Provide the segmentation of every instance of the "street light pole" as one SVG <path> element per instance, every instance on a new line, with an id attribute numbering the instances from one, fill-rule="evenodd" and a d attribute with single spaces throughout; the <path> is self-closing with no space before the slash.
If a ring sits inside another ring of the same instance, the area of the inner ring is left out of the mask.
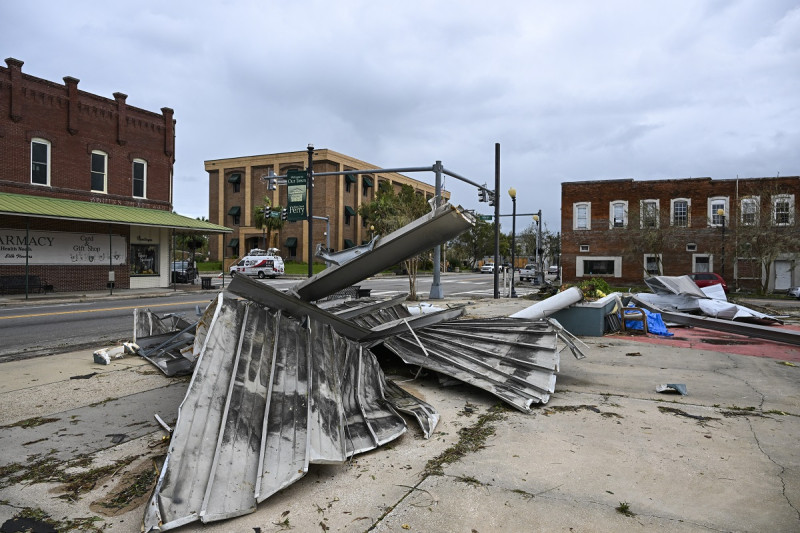
<path id="1" fill-rule="evenodd" d="M 722 236 L 721 255 L 721 275 L 724 280 L 725 276 L 725 217 L 725 213 L 724 209 L 718 209 L 717 212 L 721 219 Z"/>
<path id="2" fill-rule="evenodd" d="M 511 258 L 512 258 L 511 265 L 510 294 L 510 298 L 517 298 L 514 287 L 515 265 L 515 230 L 516 208 L 516 192 L 515 188 L 511 187 L 508 192 L 512 200 L 512 235 Z"/>
<path id="3" fill-rule="evenodd" d="M 308 240 L 307 244 L 308 266 L 308 277 L 313 277 L 313 190 L 313 157 L 314 145 L 309 143 L 307 147 L 308 157 L 307 180 L 307 199 L 308 211 L 307 215 L 308 227 Z"/>

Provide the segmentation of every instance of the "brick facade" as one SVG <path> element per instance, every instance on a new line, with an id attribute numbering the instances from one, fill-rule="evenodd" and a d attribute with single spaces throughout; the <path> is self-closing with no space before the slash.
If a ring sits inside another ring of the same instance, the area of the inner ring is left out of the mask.
<path id="1" fill-rule="evenodd" d="M 9 57 L 5 67 L 0 66 L 0 192 L 167 211 L 172 211 L 172 172 L 174 160 L 174 122 L 172 109 L 163 107 L 160 114 L 130 106 L 124 93 L 114 93 L 112 100 L 77 89 L 80 80 L 67 75 L 62 85 L 22 73 L 23 62 Z M 60 265 L 31 265 L 29 272 L 44 278 L 58 290 L 90 290 L 106 288 L 109 268 L 114 271 L 116 288 L 129 288 L 133 283 L 129 265 L 70 265 L 66 257 Z M 0 229 L 57 232 L 73 232 L 100 235 L 123 235 L 128 246 L 143 232 L 130 226 L 55 218 L 0 215 Z M 49 148 L 47 165 L 48 183 L 34 183 L 32 145 L 33 139 L 42 139 Z M 92 151 L 105 153 L 104 192 L 91 191 Z M 145 236 L 146 242 L 156 242 L 161 248 L 161 270 L 167 269 L 168 233 L 164 230 L 154 230 Z M 138 169 L 146 169 L 143 194 L 134 196 L 134 160 Z M 0 254 L 0 276 L 25 274 L 25 266 L 4 263 Z M 140 286 L 166 286 L 169 274 L 162 271 L 161 276 L 137 279 Z"/>
<path id="2" fill-rule="evenodd" d="M 593 277 L 605 278 L 613 285 L 642 285 L 647 269 L 651 274 L 680 275 L 706 270 L 723 273 L 731 289 L 756 290 L 763 281 L 768 281 L 770 290 L 785 290 L 785 285 L 800 283 L 800 247 L 790 244 L 780 251 L 767 268 L 762 268 L 747 251 L 746 239 L 752 239 L 756 227 L 779 242 L 797 242 L 800 236 L 797 202 L 800 198 L 800 177 L 721 180 L 706 178 L 642 181 L 627 179 L 562 183 L 561 256 L 564 282 L 574 282 Z M 756 204 L 760 219 L 756 221 L 753 208 Z M 780 205 L 780 215 L 774 212 L 774 205 Z M 718 214 L 719 207 L 723 209 L 724 217 Z"/>
<path id="3" fill-rule="evenodd" d="M 303 170 L 307 167 L 308 155 L 306 151 L 293 152 L 205 161 L 205 167 L 209 177 L 209 222 L 236 229 L 232 236 L 210 237 L 210 251 L 212 260 L 239 257 L 251 249 L 263 247 L 264 232 L 255 226 L 254 217 L 256 210 L 262 206 L 264 197 L 268 195 L 272 206 L 287 206 L 287 189 L 282 185 L 272 192 L 261 178 L 270 174 L 284 175 L 290 170 Z M 313 216 L 329 217 L 331 249 L 338 250 L 346 248 L 349 241 L 358 246 L 371 238 L 370 230 L 358 214 L 359 206 L 374 200 L 377 188 L 381 182 L 389 181 L 398 192 L 402 184 L 408 184 L 429 199 L 436 193 L 433 186 L 396 173 L 362 174 L 356 177 L 338 176 L 316 176 L 313 191 Z M 280 248 L 282 257 L 307 263 L 307 221 L 286 222 L 281 230 L 273 235 L 267 247 Z M 314 173 L 377 169 L 379 167 L 327 149 L 316 149 L 314 153 Z M 315 219 L 313 223 L 313 244 L 326 244 L 326 221 Z M 234 224 L 231 208 L 240 207 L 239 224 Z M 238 189 L 231 179 L 235 174 L 241 177 Z M 291 239 L 296 239 L 296 248 L 290 248 L 285 245 Z M 231 239 L 238 239 L 238 248 L 229 247 Z M 347 216 L 350 208 L 356 214 Z"/>

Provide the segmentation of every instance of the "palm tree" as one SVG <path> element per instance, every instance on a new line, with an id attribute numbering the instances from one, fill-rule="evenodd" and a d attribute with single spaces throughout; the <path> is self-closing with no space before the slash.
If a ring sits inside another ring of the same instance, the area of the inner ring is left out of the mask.
<path id="1" fill-rule="evenodd" d="M 272 232 L 282 229 L 284 222 L 279 215 L 281 210 L 281 206 L 276 206 L 275 210 L 271 206 L 271 201 L 267 195 L 263 200 L 263 205 L 255 208 L 254 223 L 255 227 L 263 231 L 262 241 L 264 250 L 269 248 L 268 243 L 271 243 Z M 275 212 L 278 216 L 273 215 Z"/>

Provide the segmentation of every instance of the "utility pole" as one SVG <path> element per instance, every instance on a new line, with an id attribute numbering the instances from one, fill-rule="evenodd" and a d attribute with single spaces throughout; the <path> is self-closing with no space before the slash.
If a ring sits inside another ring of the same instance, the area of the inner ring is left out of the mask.
<path id="1" fill-rule="evenodd" d="M 313 157 L 314 145 L 309 143 L 307 147 L 308 155 L 307 182 L 307 201 L 308 211 L 307 215 L 308 227 L 308 240 L 307 244 L 308 266 L 308 277 L 313 277 L 313 188 Z"/>
<path id="2" fill-rule="evenodd" d="M 440 256 L 441 252 L 441 245 L 437 245 L 434 249 L 433 256 L 433 280 L 430 291 L 429 299 L 443 299 L 443 291 L 440 280 L 441 276 L 441 260 Z M 437 160 L 434 166 L 435 176 L 435 208 L 440 205 L 442 182 L 442 162 Z"/>

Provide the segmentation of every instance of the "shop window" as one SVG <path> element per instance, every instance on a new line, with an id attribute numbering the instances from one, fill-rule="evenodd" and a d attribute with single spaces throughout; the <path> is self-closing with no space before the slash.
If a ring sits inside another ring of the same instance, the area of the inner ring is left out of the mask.
<path id="1" fill-rule="evenodd" d="M 158 250 L 158 245 L 147 245 L 131 244 L 131 276 L 145 276 L 158 275 L 159 271 Z"/>

